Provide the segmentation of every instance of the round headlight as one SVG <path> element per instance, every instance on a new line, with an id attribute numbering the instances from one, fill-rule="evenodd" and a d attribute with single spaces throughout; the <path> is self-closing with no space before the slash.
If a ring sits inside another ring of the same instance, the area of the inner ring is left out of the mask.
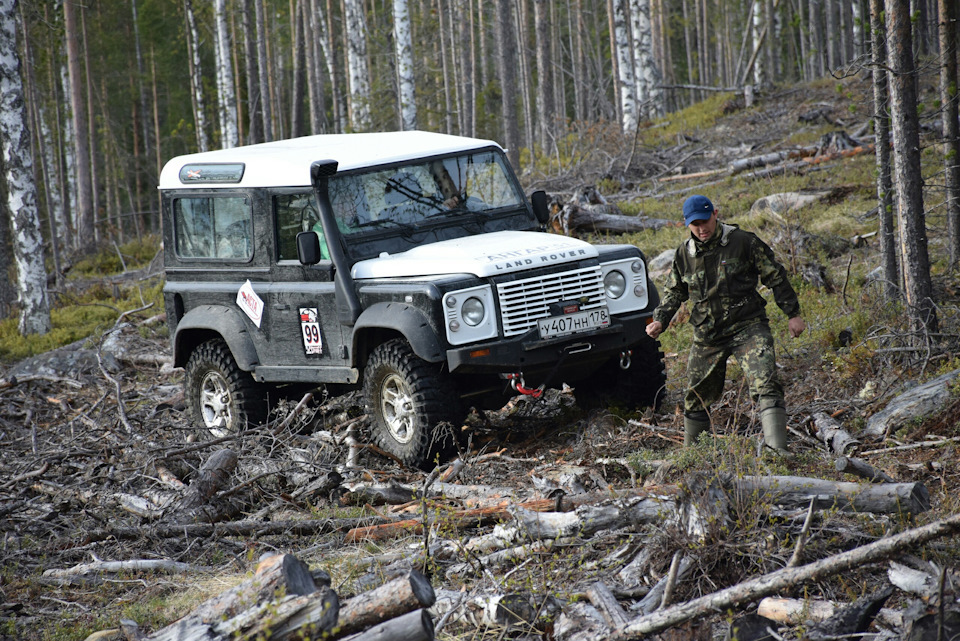
<path id="1" fill-rule="evenodd" d="M 464 302 L 461 308 L 461 316 L 466 323 L 471 326 L 478 326 L 482 321 L 485 314 L 485 309 L 481 300 L 475 297 L 471 297 Z"/>
<path id="2" fill-rule="evenodd" d="M 608 298 L 612 299 L 616 299 L 622 296 L 626 287 L 626 278 L 620 271 L 614 270 L 607 273 L 604 279 L 604 289 Z"/>

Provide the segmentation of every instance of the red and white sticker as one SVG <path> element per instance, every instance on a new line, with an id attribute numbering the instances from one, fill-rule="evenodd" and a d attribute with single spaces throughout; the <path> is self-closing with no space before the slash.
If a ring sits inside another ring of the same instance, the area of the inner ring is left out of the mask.
<path id="1" fill-rule="evenodd" d="M 264 308 L 264 302 L 255 292 L 249 278 L 238 291 L 236 303 L 255 324 L 259 328 L 261 325 Z"/>
<path id="2" fill-rule="evenodd" d="M 318 320 L 318 313 L 317 308 L 299 308 L 301 331 L 305 352 L 308 355 L 322 355 L 322 337 Z"/>

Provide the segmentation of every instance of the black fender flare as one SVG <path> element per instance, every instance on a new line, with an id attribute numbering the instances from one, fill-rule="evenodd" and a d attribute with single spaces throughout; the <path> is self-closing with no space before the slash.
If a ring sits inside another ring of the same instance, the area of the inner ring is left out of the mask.
<path id="1" fill-rule="evenodd" d="M 409 304 L 396 302 L 379 302 L 362 311 L 354 326 L 353 341 L 353 354 L 358 354 L 358 335 L 362 334 L 364 329 L 392 330 L 401 334 L 408 342 L 416 355 L 423 360 L 434 363 L 446 360 L 446 354 L 427 316 L 419 309 Z"/>
<path id="2" fill-rule="evenodd" d="M 244 318 L 239 310 L 220 305 L 200 305 L 190 311 L 178 322 L 174 339 L 174 366 L 181 367 L 185 365 L 193 348 L 199 343 L 209 338 L 211 333 L 217 334 L 226 342 L 239 368 L 245 371 L 252 371 L 260 362 L 252 339 L 249 334 Z M 205 338 L 191 338 L 199 335 Z"/>

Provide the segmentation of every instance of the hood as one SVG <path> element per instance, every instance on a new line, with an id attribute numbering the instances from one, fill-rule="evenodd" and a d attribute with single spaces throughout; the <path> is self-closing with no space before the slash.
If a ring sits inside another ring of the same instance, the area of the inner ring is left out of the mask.
<path id="1" fill-rule="evenodd" d="M 380 257 L 359 262 L 352 267 L 352 276 L 357 279 L 424 276 L 463 273 L 486 277 L 598 257 L 598 250 L 588 243 L 574 238 L 538 232 L 502 231 L 427 244 L 401 253 L 391 255 L 384 253 Z"/>

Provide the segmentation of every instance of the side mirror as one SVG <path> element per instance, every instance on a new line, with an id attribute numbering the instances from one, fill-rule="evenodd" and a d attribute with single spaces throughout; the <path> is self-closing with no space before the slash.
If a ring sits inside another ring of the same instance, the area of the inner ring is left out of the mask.
<path id="1" fill-rule="evenodd" d="M 550 215 L 548 208 L 546 191 L 541 190 L 531 193 L 531 202 L 534 214 L 541 224 L 546 225 L 549 223 Z"/>
<path id="2" fill-rule="evenodd" d="M 321 261 L 321 251 L 319 237 L 317 233 L 313 231 L 304 231 L 297 234 L 296 240 L 298 257 L 301 264 L 306 265 L 314 265 Z"/>

